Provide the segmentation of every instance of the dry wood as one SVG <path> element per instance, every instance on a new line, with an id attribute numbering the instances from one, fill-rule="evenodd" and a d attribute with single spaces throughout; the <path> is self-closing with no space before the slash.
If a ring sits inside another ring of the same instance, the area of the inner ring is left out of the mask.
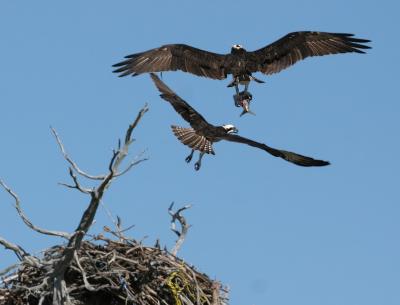
<path id="1" fill-rule="evenodd" d="M 92 175 L 85 172 L 69 157 L 60 138 L 55 129 L 51 129 L 65 159 L 69 164 L 69 174 L 74 184 L 61 184 L 90 196 L 90 202 L 73 234 L 42 229 L 33 225 L 22 211 L 18 196 L 0 179 L 0 185 L 13 197 L 18 214 L 30 228 L 42 234 L 58 236 L 67 239 L 66 245 L 52 247 L 44 251 L 41 257 L 32 256 L 21 247 L 0 237 L 0 244 L 16 254 L 20 262 L 0 272 L 0 305 L 20 305 L 24 304 L 35 305 L 123 305 L 127 304 L 146 305 L 225 305 L 227 301 L 227 290 L 204 274 L 199 272 L 175 255 L 183 243 L 189 227 L 185 219 L 180 213 L 191 206 L 186 206 L 172 213 L 172 204 L 169 211 L 172 218 L 171 229 L 178 235 L 178 239 L 171 253 L 160 249 L 159 244 L 155 247 L 146 247 L 142 243 L 123 235 L 130 227 L 123 229 L 121 219 L 117 217 L 116 232 L 104 226 L 104 234 L 110 233 L 116 240 L 106 238 L 103 234 L 92 236 L 90 241 L 85 239 L 93 221 L 104 194 L 114 179 L 126 173 L 136 165 L 146 160 L 140 153 L 125 169 L 120 170 L 121 164 L 128 155 L 129 147 L 133 141 L 132 132 L 148 109 L 145 105 L 139 112 L 133 123 L 129 125 L 123 142 L 119 141 L 117 149 L 113 151 L 108 167 L 108 173 L 101 175 Z M 92 188 L 85 188 L 78 180 L 83 178 L 99 181 L 99 186 Z M 176 219 L 181 225 L 181 231 L 176 230 L 175 225 Z"/>
<path id="2" fill-rule="evenodd" d="M 227 304 L 226 289 L 222 288 L 219 282 L 213 281 L 209 277 L 170 253 L 157 248 L 143 246 L 138 243 L 132 244 L 132 238 L 128 243 L 124 241 L 114 241 L 99 235 L 94 242 L 82 241 L 79 249 L 74 252 L 74 258 L 66 268 L 62 282 L 64 288 L 58 297 L 72 304 L 111 304 L 120 305 L 124 304 L 155 305 L 163 304 L 174 305 L 203 305 L 207 304 L 220 305 Z M 9 280 L 3 282 L 0 288 L 0 305 L 38 304 L 41 299 L 43 305 L 52 304 L 54 295 L 42 284 L 48 276 L 48 271 L 43 266 L 51 264 L 62 256 L 67 247 L 58 247 L 47 250 L 41 260 L 41 268 L 22 263 L 17 271 L 8 276 Z"/>

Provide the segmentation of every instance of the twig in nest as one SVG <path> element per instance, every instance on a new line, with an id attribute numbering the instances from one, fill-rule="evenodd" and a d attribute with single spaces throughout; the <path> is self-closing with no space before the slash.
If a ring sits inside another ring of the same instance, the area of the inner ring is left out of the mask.
<path id="1" fill-rule="evenodd" d="M 175 212 L 172 211 L 173 206 L 175 202 L 172 202 L 168 210 L 168 212 L 171 216 L 172 217 L 171 222 L 171 229 L 178 237 L 178 239 L 175 244 L 171 251 L 171 253 L 175 256 L 176 256 L 178 251 L 182 245 L 184 241 L 187 234 L 188 230 L 191 226 L 187 224 L 186 220 L 180 213 L 187 209 L 191 208 L 192 205 L 186 205 Z M 178 220 L 181 226 L 181 231 L 177 231 L 175 221 Z"/>
<path id="2" fill-rule="evenodd" d="M 95 291 L 95 289 L 88 281 L 86 273 L 82 267 L 79 261 L 79 258 L 77 253 L 75 250 L 74 255 L 74 257 L 77 265 L 79 269 L 81 272 L 84 284 L 86 289 L 90 291 Z"/>

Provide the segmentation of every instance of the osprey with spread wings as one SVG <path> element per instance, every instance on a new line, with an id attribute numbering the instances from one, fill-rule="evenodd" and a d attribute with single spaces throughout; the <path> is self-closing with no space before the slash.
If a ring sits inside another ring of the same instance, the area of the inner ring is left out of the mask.
<path id="1" fill-rule="evenodd" d="M 252 74 L 256 72 L 261 72 L 268 75 L 277 73 L 286 68 L 307 57 L 351 52 L 360 53 L 366 53 L 362 50 L 371 48 L 366 45 L 371 40 L 355 38 L 353 34 L 306 31 L 290 33 L 273 43 L 255 51 L 247 51 L 239 44 L 233 45 L 229 54 L 219 54 L 203 50 L 184 44 L 171 44 L 139 53 L 126 56 L 126 60 L 114 65 L 117 69 L 112 72 L 118 73 L 122 76 L 130 75 L 134 76 L 149 72 L 174 71 L 178 70 L 213 79 L 225 79 L 230 73 L 233 78 L 228 87 L 234 86 L 236 90 L 235 102 L 236 106 L 242 106 L 245 113 L 249 111 L 249 104 L 252 98 L 248 91 L 248 87 L 251 80 L 261 83 L 265 82 L 256 78 Z M 239 92 L 239 84 L 246 86 L 243 92 Z"/>
<path id="2" fill-rule="evenodd" d="M 235 134 L 238 132 L 235 126 L 228 124 L 217 126 L 208 123 L 204 117 L 173 91 L 152 72 L 151 77 L 160 93 L 161 98 L 169 102 L 178 114 L 191 125 L 190 129 L 173 125 L 171 128 L 177 138 L 185 145 L 191 148 L 191 154 L 186 158 L 186 162 L 190 163 L 195 150 L 199 151 L 199 158 L 195 165 L 195 169 L 199 170 L 201 166 L 201 161 L 204 154 L 215 154 L 213 147 L 213 143 L 223 140 L 244 144 L 261 149 L 270 154 L 300 166 L 311 167 L 325 166 L 331 164 L 327 161 L 319 160 L 288 151 L 273 148 L 269 146 Z"/>

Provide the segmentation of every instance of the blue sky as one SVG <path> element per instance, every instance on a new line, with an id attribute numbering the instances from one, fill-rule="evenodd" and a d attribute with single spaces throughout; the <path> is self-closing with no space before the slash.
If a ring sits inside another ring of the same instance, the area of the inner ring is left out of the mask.
<path id="1" fill-rule="evenodd" d="M 168 206 L 173 200 L 178 205 L 192 203 L 194 207 L 185 214 L 192 227 L 179 255 L 211 276 L 230 286 L 231 304 L 364 305 L 396 305 L 400 304 L 399 181 L 400 164 L 399 115 L 398 12 L 400 8 L 396 1 L 223 1 L 67 1 L 3 1 L 0 5 L 0 35 L 2 42 L 0 61 L 0 118 L 1 148 L 0 175 L 21 197 L 23 208 L 35 224 L 51 229 L 70 231 L 74 229 L 88 201 L 86 197 L 56 184 L 69 181 L 67 167 L 49 130 L 50 125 L 57 129 L 70 155 L 87 171 L 95 174 L 105 172 L 113 147 L 146 101 L 150 108 L 135 134 L 132 156 L 146 149 L 149 160 L 115 182 L 106 195 L 104 205 L 127 224 L 136 224 L 130 235 L 151 245 L 157 237 L 170 248 L 176 238 L 169 230 Z M 252 109 L 258 115 L 239 118 L 239 109 L 233 107 L 233 90 L 226 88 L 229 80 L 215 81 L 180 72 L 163 73 L 163 80 L 214 124 L 234 123 L 242 135 L 284 149 L 331 161 L 332 165 L 324 168 L 300 168 L 250 147 L 233 143 L 215 144 L 216 156 L 206 156 L 199 173 L 183 161 L 190 151 L 177 141 L 170 129 L 171 124 L 188 126 L 158 95 L 148 75 L 120 79 L 111 73 L 111 65 L 121 60 L 123 56 L 169 43 L 185 43 L 219 53 L 228 53 L 233 43 L 240 43 L 250 50 L 258 49 L 291 31 L 312 30 L 353 33 L 373 41 L 367 55 L 349 54 L 308 59 L 274 76 L 257 75 L 266 84 L 252 84 L 250 88 L 254 98 Z M 37 235 L 27 229 L 16 215 L 8 195 L 0 191 L 0 236 L 18 243 L 33 253 L 62 241 Z M 111 223 L 104 208 L 100 208 L 92 233 Z M 13 254 L 0 249 L 0 269 L 16 261 Z"/>

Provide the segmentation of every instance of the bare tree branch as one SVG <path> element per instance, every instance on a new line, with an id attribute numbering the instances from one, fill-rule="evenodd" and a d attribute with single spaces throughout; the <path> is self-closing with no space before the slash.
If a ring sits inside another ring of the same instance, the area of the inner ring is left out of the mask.
<path id="1" fill-rule="evenodd" d="M 123 175 L 133 168 L 135 166 L 139 164 L 144 161 L 146 161 L 149 159 L 147 158 L 140 158 L 144 153 L 146 151 L 142 151 L 138 156 L 136 156 L 134 160 L 129 164 L 127 168 L 120 172 L 114 175 L 114 178 L 118 177 Z"/>
<path id="2" fill-rule="evenodd" d="M 114 171 L 117 172 L 117 170 L 124 159 L 127 156 L 130 144 L 135 140 L 133 139 L 132 138 L 132 133 L 144 115 L 149 109 L 147 104 L 144 105 L 144 106 L 139 112 L 135 120 L 132 124 L 130 124 L 127 130 L 125 137 L 124 145 L 120 149 L 119 147 L 119 152 L 114 165 Z M 145 160 L 143 159 L 133 162 L 137 164 Z M 127 170 L 123 171 L 126 172 Z"/>
<path id="3" fill-rule="evenodd" d="M 90 194 L 91 190 L 86 188 L 83 188 L 80 184 L 77 178 L 77 177 L 73 171 L 73 170 L 70 166 L 69 169 L 69 173 L 74 182 L 74 185 L 71 185 L 63 183 L 59 183 L 59 184 L 69 188 L 76 189 L 85 194 Z"/>
<path id="4" fill-rule="evenodd" d="M 187 234 L 188 230 L 191 226 L 187 224 L 186 220 L 180 213 L 187 209 L 191 208 L 192 205 L 186 205 L 175 212 L 172 211 L 173 206 L 175 202 L 172 202 L 168 210 L 168 212 L 171 216 L 172 217 L 171 222 L 171 229 L 178 237 L 178 239 L 175 244 L 171 251 L 171 253 L 175 256 L 176 256 L 178 251 L 182 245 L 184 241 Z M 181 226 L 181 231 L 177 231 L 175 221 L 178 220 Z"/>
<path id="5" fill-rule="evenodd" d="M 7 249 L 11 250 L 15 253 L 18 258 L 18 259 L 22 261 L 24 256 L 29 255 L 22 247 L 13 243 L 9 242 L 3 238 L 1 236 L 0 238 L 0 244 L 4 246 Z"/>
<path id="6" fill-rule="evenodd" d="M 21 264 L 19 263 L 15 264 L 14 264 L 10 266 L 9 266 L 6 268 L 2 270 L 0 270 L 0 276 L 3 276 L 10 272 L 12 270 L 16 268 Z M 2 279 L 3 282 L 6 282 L 4 281 L 6 280 Z"/>
<path id="7" fill-rule="evenodd" d="M 139 155 L 128 165 L 126 169 L 119 171 L 120 166 L 129 153 L 129 147 L 133 141 L 132 136 L 133 130 L 138 124 L 148 109 L 146 104 L 139 112 L 134 122 L 130 124 L 126 132 L 123 145 L 120 140 L 117 149 L 113 151 L 108 167 L 108 173 L 104 175 L 98 176 L 90 175 L 80 169 L 78 165 L 68 156 L 59 136 L 54 128 L 50 128 L 66 161 L 70 164 L 69 173 L 73 181 L 72 185 L 66 184 L 61 184 L 67 187 L 76 189 L 85 194 L 90 195 L 90 201 L 88 206 L 84 212 L 78 225 L 73 234 L 68 233 L 44 230 L 33 225 L 25 215 L 20 206 L 20 202 L 18 196 L 0 180 L 0 185 L 16 200 L 14 205 L 19 215 L 27 226 L 36 231 L 43 234 L 63 237 L 68 239 L 67 245 L 60 249 L 60 254 L 42 262 L 36 258 L 31 256 L 20 247 L 0 238 L 0 244 L 13 251 L 23 263 L 46 271 L 41 279 L 41 283 L 33 287 L 25 286 L 21 286 L 20 288 L 28 291 L 28 294 L 33 293 L 40 297 L 39 303 L 44 303 L 46 299 L 52 294 L 52 305 L 73 305 L 69 294 L 64 277 L 67 268 L 72 268 L 81 272 L 85 289 L 93 291 L 95 288 L 89 282 L 85 270 L 82 266 L 78 256 L 78 251 L 82 245 L 83 239 L 94 222 L 94 218 L 105 192 L 111 184 L 114 178 L 118 177 L 126 173 L 135 166 L 148 159 L 142 157 L 143 152 Z M 93 189 L 85 188 L 81 185 L 75 173 L 92 180 L 99 180 L 99 185 Z M 118 236 L 125 241 L 124 237 L 122 233 L 130 228 L 123 230 L 120 219 L 116 224 Z M 111 285 L 119 289 L 113 282 Z M 76 264 L 72 264 L 75 258 Z"/>
<path id="8" fill-rule="evenodd" d="M 16 193 L 11 190 L 1 179 L 0 181 L 0 185 L 14 198 L 15 202 L 14 206 L 16 209 L 19 215 L 23 221 L 28 227 L 37 232 L 42 234 L 61 237 L 67 239 L 71 237 L 72 236 L 68 233 L 59 231 L 52 231 L 43 229 L 36 226 L 28 219 L 22 210 L 19 198 Z"/>
<path id="9" fill-rule="evenodd" d="M 104 231 L 113 235 L 118 238 L 120 242 L 131 242 L 131 239 L 125 236 L 123 233 L 135 227 L 135 225 L 131 225 L 126 228 L 122 228 L 122 221 L 120 217 L 118 215 L 116 216 L 117 220 L 115 220 L 112 214 L 108 208 L 104 205 L 101 203 L 102 206 L 106 212 L 107 216 L 109 217 L 111 221 L 114 225 L 116 229 L 116 231 L 111 230 L 109 227 L 105 226 L 103 228 Z"/>
<path id="10" fill-rule="evenodd" d="M 69 163 L 76 172 L 82 176 L 93 180 L 103 180 L 105 177 L 105 175 L 99 175 L 97 176 L 91 175 L 80 169 L 76 163 L 69 157 L 59 136 L 55 129 L 51 126 L 50 128 L 58 144 L 62 154 L 65 160 Z"/>
<path id="11" fill-rule="evenodd" d="M 98 179 L 101 176 L 91 176 L 84 173 L 84 175 L 77 165 L 68 157 L 56 131 L 52 129 L 58 143 L 65 158 L 79 174 L 89 179 L 102 180 L 99 186 L 89 192 L 91 199 L 88 207 L 84 212 L 80 222 L 74 234 L 70 239 L 59 261 L 57 262 L 53 272 L 49 278 L 53 283 L 54 290 L 53 295 L 53 305 L 65 305 L 69 303 L 68 296 L 65 285 L 64 276 L 65 271 L 70 265 L 74 257 L 75 252 L 80 248 L 82 240 L 92 224 L 99 205 L 103 197 L 104 192 L 108 188 L 118 171 L 119 166 L 128 154 L 129 149 L 129 145 L 133 142 L 131 138 L 132 132 L 148 109 L 147 105 L 145 105 L 138 114 L 135 120 L 128 128 L 125 138 L 124 144 L 122 148 L 118 144 L 118 150 L 114 150 L 109 165 L 109 174 Z M 74 180 L 76 188 L 78 188 L 77 181 Z"/>

